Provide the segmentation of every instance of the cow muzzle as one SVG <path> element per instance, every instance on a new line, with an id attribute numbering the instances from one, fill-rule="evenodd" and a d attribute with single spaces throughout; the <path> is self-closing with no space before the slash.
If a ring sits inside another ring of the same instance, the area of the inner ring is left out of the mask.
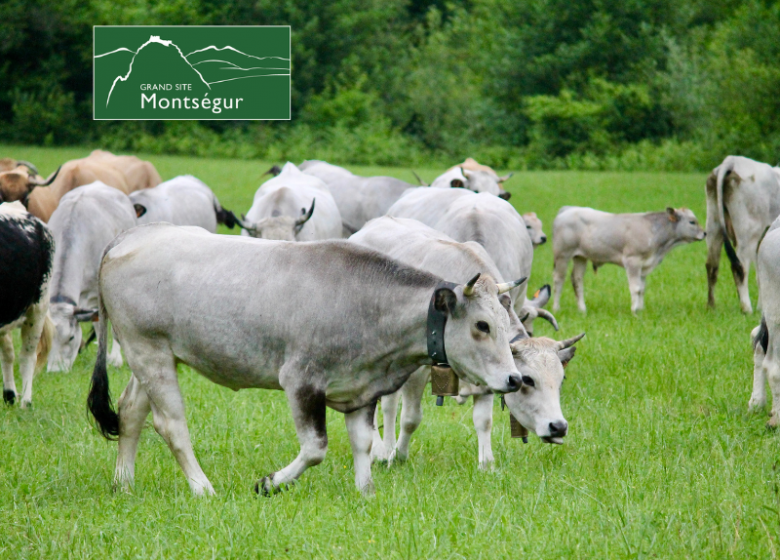
<path id="1" fill-rule="evenodd" d="M 519 375 L 515 374 L 511 374 L 507 376 L 506 384 L 507 388 L 506 393 L 510 393 L 518 391 L 523 384 L 522 379 Z"/>
<path id="2" fill-rule="evenodd" d="M 540 438 L 547 443 L 560 445 L 563 444 L 563 437 L 565 437 L 568 431 L 568 423 L 564 420 L 552 421 L 548 424 L 549 434 Z"/>

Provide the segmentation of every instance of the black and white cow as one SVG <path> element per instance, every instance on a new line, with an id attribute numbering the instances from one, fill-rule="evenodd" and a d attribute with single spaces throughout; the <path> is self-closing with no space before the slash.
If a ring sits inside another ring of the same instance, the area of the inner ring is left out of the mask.
<path id="1" fill-rule="evenodd" d="M 47 314 L 49 305 L 48 289 L 54 251 L 54 242 L 51 234 L 42 222 L 28 213 L 20 202 L 0 204 L 0 363 L 3 375 L 3 396 L 6 403 L 13 404 L 17 396 L 14 378 L 14 353 L 12 333 L 15 328 L 21 328 L 20 374 L 22 382 L 21 407 L 28 407 L 32 400 L 32 384 L 35 369 L 46 363 L 53 330 Z"/>

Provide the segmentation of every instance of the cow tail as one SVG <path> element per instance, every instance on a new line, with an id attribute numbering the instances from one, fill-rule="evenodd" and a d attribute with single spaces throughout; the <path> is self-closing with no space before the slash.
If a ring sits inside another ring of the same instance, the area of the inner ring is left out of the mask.
<path id="1" fill-rule="evenodd" d="M 97 324 L 98 349 L 96 361 L 91 380 L 91 386 L 87 401 L 88 410 L 94 418 L 101 433 L 106 439 L 115 440 L 119 434 L 119 418 L 113 406 L 110 394 L 107 370 L 108 335 L 108 325 L 109 319 L 99 288 L 98 303 L 99 320 Z"/>
<path id="2" fill-rule="evenodd" d="M 36 369 L 39 370 L 47 363 L 52 343 L 54 332 L 54 325 L 48 312 L 47 312 L 44 318 L 44 324 L 36 351 L 37 355 L 36 364 Z"/>
<path id="3" fill-rule="evenodd" d="M 768 330 L 764 315 L 762 318 L 760 325 L 759 330 L 756 334 L 752 342 L 754 350 L 760 344 L 765 355 L 767 350 L 768 344 Z"/>
<path id="4" fill-rule="evenodd" d="M 216 215 L 217 223 L 222 224 L 229 228 L 229 229 L 233 229 L 236 225 L 240 225 L 237 218 L 232 211 L 223 209 L 215 196 L 214 198 L 214 208 Z"/>
<path id="5" fill-rule="evenodd" d="M 726 227 L 725 212 L 725 202 L 723 192 L 723 186 L 726 176 L 733 171 L 734 162 L 732 158 L 727 158 L 718 169 L 716 181 L 716 203 L 718 214 L 718 224 L 722 232 L 724 240 L 724 247 L 733 272 L 740 282 L 744 281 L 744 268 L 735 251 Z"/>

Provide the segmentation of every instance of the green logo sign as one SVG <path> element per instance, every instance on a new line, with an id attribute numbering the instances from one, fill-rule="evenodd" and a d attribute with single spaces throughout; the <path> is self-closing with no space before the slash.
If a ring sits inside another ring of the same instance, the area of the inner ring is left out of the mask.
<path id="1" fill-rule="evenodd" d="M 291 51 L 289 26 L 95 26 L 93 30 L 94 40 L 93 118 L 99 120 L 290 120 Z"/>

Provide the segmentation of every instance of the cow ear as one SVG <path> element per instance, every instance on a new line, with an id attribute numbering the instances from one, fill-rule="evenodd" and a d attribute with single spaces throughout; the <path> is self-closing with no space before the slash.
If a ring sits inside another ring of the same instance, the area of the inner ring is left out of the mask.
<path id="1" fill-rule="evenodd" d="M 567 348 L 566 348 L 557 352 L 559 358 L 564 368 L 565 368 L 574 356 L 576 351 L 576 346 L 572 346 Z"/>
<path id="2" fill-rule="evenodd" d="M 671 222 L 676 222 L 680 219 L 679 218 L 674 208 L 670 207 L 667 207 L 666 210 L 668 217 Z"/>
<path id="3" fill-rule="evenodd" d="M 146 207 L 142 206 L 144 205 L 138 204 L 137 203 L 133 205 L 136 213 L 137 218 L 139 218 L 144 215 L 147 211 Z"/>
<path id="4" fill-rule="evenodd" d="M 459 179 L 453 179 L 450 184 L 451 184 L 451 188 L 465 188 L 465 186 L 463 180 Z"/>
<path id="5" fill-rule="evenodd" d="M 437 311 L 450 314 L 454 311 L 457 303 L 457 297 L 454 292 L 454 291 L 449 288 L 444 287 L 437 289 L 434 295 L 434 307 Z"/>

